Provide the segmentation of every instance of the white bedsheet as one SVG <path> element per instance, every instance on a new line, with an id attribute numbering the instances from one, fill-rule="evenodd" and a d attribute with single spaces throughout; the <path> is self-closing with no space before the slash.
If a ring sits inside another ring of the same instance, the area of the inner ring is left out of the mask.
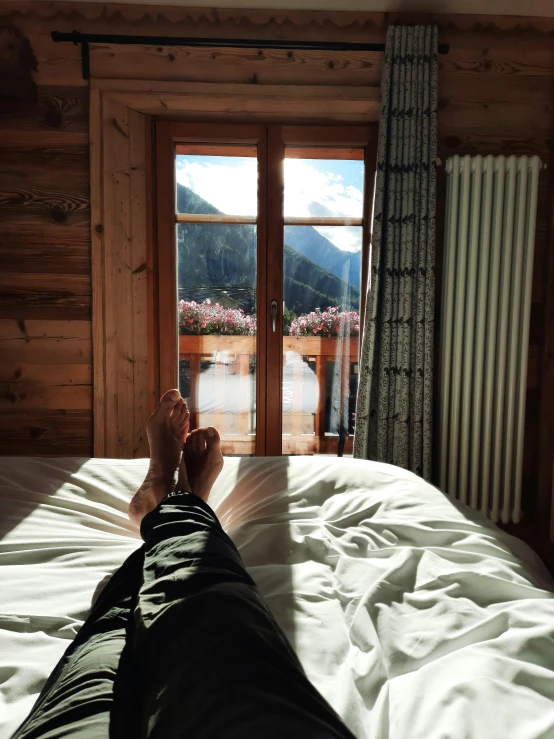
<path id="1" fill-rule="evenodd" d="M 413 475 L 385 464 L 318 458 L 244 459 L 228 458 L 211 500 L 222 522 L 237 543 L 248 568 L 297 651 L 310 678 L 341 715 L 358 738 L 453 739 L 524 739 L 554 737 L 554 606 L 553 583 L 537 558 L 523 543 L 503 534 L 473 510 L 459 506 Z M 127 502 L 144 475 L 147 461 L 2 458 L 0 470 L 0 739 L 7 739 L 29 711 L 49 673 L 81 625 L 94 598 L 113 571 L 141 542 L 126 515 Z"/>

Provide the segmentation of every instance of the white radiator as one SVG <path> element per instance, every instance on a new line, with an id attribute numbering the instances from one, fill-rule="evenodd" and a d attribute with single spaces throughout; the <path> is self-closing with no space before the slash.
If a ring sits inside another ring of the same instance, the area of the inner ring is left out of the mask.
<path id="1" fill-rule="evenodd" d="M 447 191 L 443 281 L 439 406 L 439 486 L 451 496 L 480 510 L 495 521 L 518 523 L 521 518 L 522 478 L 527 369 L 538 181 L 541 163 L 538 157 L 465 157 L 453 156 L 446 161 Z"/>

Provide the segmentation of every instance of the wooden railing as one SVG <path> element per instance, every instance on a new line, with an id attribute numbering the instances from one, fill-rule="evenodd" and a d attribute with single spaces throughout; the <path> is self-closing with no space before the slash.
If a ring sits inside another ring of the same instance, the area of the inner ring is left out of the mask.
<path id="1" fill-rule="evenodd" d="M 223 399 L 225 375 L 229 373 L 240 376 L 239 386 L 243 395 L 248 396 L 250 379 L 250 360 L 256 353 L 256 340 L 255 336 L 181 335 L 179 339 L 179 359 L 188 361 L 190 368 L 190 391 L 191 427 L 213 425 L 222 431 L 222 445 L 224 454 L 253 454 L 255 449 L 255 429 L 251 427 L 251 413 L 243 411 L 231 419 L 222 412 L 208 413 L 199 410 L 197 393 L 202 361 L 215 361 L 214 397 Z M 327 373 L 327 362 L 342 361 L 344 372 L 349 372 L 350 364 L 358 360 L 358 337 L 352 337 L 343 343 L 337 337 L 295 337 L 285 336 L 283 340 L 283 352 L 294 351 L 305 360 L 315 362 L 315 371 L 319 392 L 319 400 L 315 413 L 304 413 L 302 405 L 303 381 L 302 366 L 299 362 L 293 370 L 293 389 L 292 412 L 283 415 L 283 454 L 336 454 L 338 450 L 338 435 L 325 432 L 325 408 Z M 352 454 L 352 435 L 346 439 L 344 454 Z M 217 361 L 217 353 L 228 352 L 225 364 Z M 336 356 L 339 351 L 343 351 L 348 347 L 348 356 Z M 343 392 L 348 393 L 348 383 L 343 383 Z M 231 421 L 234 428 L 229 430 Z"/>

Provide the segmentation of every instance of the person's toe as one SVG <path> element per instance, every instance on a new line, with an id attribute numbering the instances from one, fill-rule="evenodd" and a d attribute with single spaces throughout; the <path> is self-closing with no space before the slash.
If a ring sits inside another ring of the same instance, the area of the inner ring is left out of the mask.
<path id="1" fill-rule="evenodd" d="M 218 431 L 213 427 L 207 427 L 205 430 L 205 438 L 206 444 L 208 449 L 217 449 L 220 444 L 220 437 Z"/>
<path id="2" fill-rule="evenodd" d="M 185 402 L 184 407 L 179 414 L 178 425 L 178 430 L 180 438 L 180 443 L 185 444 L 189 427 L 190 413 Z"/>
<path id="3" fill-rule="evenodd" d="M 188 455 L 196 454 L 197 446 L 197 441 L 198 429 L 194 429 L 188 436 L 186 440 L 185 449 Z"/>
<path id="4" fill-rule="evenodd" d="M 168 419 L 171 413 L 181 399 L 179 391 L 175 389 L 171 389 L 163 395 L 157 408 L 153 415 L 157 419 L 162 420 Z"/>
<path id="5" fill-rule="evenodd" d="M 199 428 L 195 436 L 195 445 L 196 453 L 198 454 L 202 453 L 205 449 L 204 428 Z"/>

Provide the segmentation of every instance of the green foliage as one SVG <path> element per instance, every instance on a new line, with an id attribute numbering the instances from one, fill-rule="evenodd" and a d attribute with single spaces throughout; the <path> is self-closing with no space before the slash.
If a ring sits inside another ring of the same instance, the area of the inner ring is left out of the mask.
<path id="1" fill-rule="evenodd" d="M 283 335 L 289 335 L 291 325 L 296 316 L 295 312 L 287 307 L 285 303 L 283 317 Z"/>

